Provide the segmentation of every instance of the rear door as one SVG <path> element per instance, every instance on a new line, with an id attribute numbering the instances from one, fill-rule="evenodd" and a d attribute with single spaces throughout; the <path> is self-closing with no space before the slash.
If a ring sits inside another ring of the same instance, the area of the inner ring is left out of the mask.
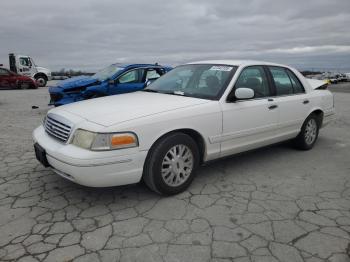
<path id="1" fill-rule="evenodd" d="M 278 120 L 278 108 L 271 97 L 271 90 L 267 76 L 266 71 L 263 66 L 252 66 L 244 68 L 238 78 L 232 92 L 239 88 L 249 88 L 253 89 L 255 94 L 254 98 L 245 100 L 239 100 L 231 102 L 226 102 L 222 104 L 223 116 L 223 134 L 219 139 L 221 143 L 221 156 L 229 155 L 269 144 L 274 141 Z"/>
<path id="2" fill-rule="evenodd" d="M 303 123 L 306 118 L 311 106 L 301 82 L 293 72 L 288 68 L 272 66 L 268 66 L 269 71 L 272 82 L 273 87 L 275 91 L 275 97 L 273 98 L 276 102 L 279 108 L 278 130 L 277 135 L 281 137 L 290 138 L 296 136 L 299 132 Z"/>

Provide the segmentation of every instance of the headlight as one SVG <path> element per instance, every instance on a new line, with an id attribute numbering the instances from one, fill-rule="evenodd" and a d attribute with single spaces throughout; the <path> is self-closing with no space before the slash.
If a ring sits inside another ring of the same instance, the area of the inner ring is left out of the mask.
<path id="1" fill-rule="evenodd" d="M 138 147 L 138 141 L 137 136 L 133 133 L 129 132 L 121 133 L 97 133 L 88 131 L 81 129 L 75 131 L 72 143 L 77 146 L 82 148 L 87 149 L 94 151 L 102 151 L 120 149 L 125 148 Z"/>

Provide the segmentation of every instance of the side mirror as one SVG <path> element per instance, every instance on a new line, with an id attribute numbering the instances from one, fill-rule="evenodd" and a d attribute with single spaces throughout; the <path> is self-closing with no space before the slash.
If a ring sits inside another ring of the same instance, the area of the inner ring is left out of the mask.
<path id="1" fill-rule="evenodd" d="M 117 80 L 108 80 L 108 84 L 111 85 L 113 85 L 117 83 Z"/>
<path id="2" fill-rule="evenodd" d="M 253 98 L 254 96 L 254 90 L 250 88 L 249 88 L 241 87 L 243 88 L 239 88 L 235 90 L 235 98 L 240 100 Z"/>

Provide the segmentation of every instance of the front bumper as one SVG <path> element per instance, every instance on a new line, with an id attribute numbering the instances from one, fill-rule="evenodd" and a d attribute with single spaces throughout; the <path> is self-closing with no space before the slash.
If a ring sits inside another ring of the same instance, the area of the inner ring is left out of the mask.
<path id="1" fill-rule="evenodd" d="M 48 105 L 50 105 L 59 106 L 76 102 L 84 100 L 84 97 L 80 94 L 69 94 L 69 95 L 62 93 L 56 93 L 50 92 L 50 101 Z"/>
<path id="2" fill-rule="evenodd" d="M 46 152 L 47 160 L 54 172 L 65 178 L 81 185 L 93 187 L 101 187 L 116 186 L 136 183 L 140 181 L 142 176 L 144 162 L 147 155 L 147 151 L 140 151 L 136 148 L 130 149 L 99 152 L 95 152 L 79 148 L 70 144 L 64 144 L 56 140 L 47 134 L 42 126 L 33 131 L 33 137 L 34 143 L 38 143 Z"/>
<path id="3" fill-rule="evenodd" d="M 84 100 L 84 97 L 82 93 L 81 92 L 73 93 L 65 93 L 63 89 L 59 87 L 54 86 L 49 88 L 50 100 L 49 105 L 59 106 L 75 102 Z"/>

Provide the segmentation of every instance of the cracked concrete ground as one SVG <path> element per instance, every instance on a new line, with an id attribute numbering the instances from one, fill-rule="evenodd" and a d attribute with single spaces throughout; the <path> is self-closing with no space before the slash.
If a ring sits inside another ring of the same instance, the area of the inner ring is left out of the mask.
<path id="1" fill-rule="evenodd" d="M 348 256 L 350 236 L 350 94 L 337 93 L 335 97 L 338 119 L 321 131 L 318 143 L 313 150 L 305 152 L 295 150 L 285 144 L 270 147 L 215 162 L 201 168 L 192 186 L 184 193 L 171 197 L 161 197 L 152 193 L 143 184 L 100 189 L 83 187 L 65 180 L 39 164 L 33 154 L 31 132 L 40 122 L 47 110 L 48 95 L 46 88 L 37 90 L 1 91 L 0 102 L 0 261 L 149 261 L 189 261 L 286 262 L 298 261 L 315 262 L 321 261 L 340 262 L 350 261 Z M 31 109 L 31 105 L 37 105 L 40 109 Z"/>

